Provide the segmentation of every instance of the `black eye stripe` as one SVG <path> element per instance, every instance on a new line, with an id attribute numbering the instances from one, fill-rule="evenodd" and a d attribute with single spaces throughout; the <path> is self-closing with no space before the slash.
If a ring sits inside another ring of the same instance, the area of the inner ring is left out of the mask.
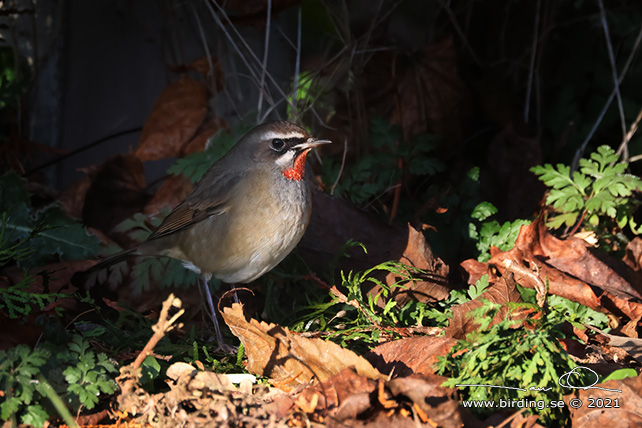
<path id="1" fill-rule="evenodd" d="M 278 151 L 282 151 L 286 149 L 298 145 L 308 140 L 306 138 L 296 137 L 289 138 L 275 138 L 270 141 L 270 146 L 273 150 Z"/>

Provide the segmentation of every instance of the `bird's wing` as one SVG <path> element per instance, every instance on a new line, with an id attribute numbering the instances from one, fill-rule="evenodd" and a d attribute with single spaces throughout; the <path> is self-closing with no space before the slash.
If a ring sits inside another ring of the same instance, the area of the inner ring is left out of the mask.
<path id="1" fill-rule="evenodd" d="M 166 236 L 184 230 L 197 223 L 213 216 L 224 214 L 228 210 L 230 197 L 238 190 L 242 176 L 221 173 L 216 170 L 210 170 L 183 202 L 176 207 L 164 220 L 148 239 L 148 241 Z"/>

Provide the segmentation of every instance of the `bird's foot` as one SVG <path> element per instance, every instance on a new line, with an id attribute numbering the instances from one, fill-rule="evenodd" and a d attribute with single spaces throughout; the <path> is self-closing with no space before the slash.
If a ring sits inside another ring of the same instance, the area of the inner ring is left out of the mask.
<path id="1" fill-rule="evenodd" d="M 218 342 L 215 349 L 215 352 L 220 352 L 229 355 L 236 355 L 238 352 L 238 347 L 236 346 L 230 345 L 224 342 Z"/>

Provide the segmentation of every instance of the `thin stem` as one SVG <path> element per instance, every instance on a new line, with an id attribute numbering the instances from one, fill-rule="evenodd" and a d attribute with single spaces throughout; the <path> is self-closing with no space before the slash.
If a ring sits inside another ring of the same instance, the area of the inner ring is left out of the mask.
<path id="1" fill-rule="evenodd" d="M 593 136 L 604 117 L 615 95 L 615 88 L 611 93 L 595 123 L 586 137 L 581 146 L 575 154 L 571 168 L 571 172 L 577 170 L 579 164 L 579 160 L 582 156 L 589 142 Z M 642 41 L 642 25 L 641 27 L 633 47 L 621 72 L 618 79 L 618 86 L 622 82 L 631 64 L 640 44 Z"/>
<path id="2" fill-rule="evenodd" d="M 537 54 L 537 49 L 539 38 L 539 33 L 541 5 L 541 0 L 537 1 L 534 27 L 534 33 L 530 59 L 528 80 L 527 87 L 527 91 L 525 99 L 524 116 L 524 122 L 528 123 L 530 112 L 530 102 L 533 85 L 533 80 L 535 72 L 535 65 Z"/>
<path id="3" fill-rule="evenodd" d="M 301 50 L 302 19 L 302 8 L 300 4 L 298 10 L 297 37 L 295 67 L 293 83 L 293 94 L 292 92 L 293 105 L 297 107 L 298 101 L 298 88 L 300 68 Z M 293 115 L 297 113 L 292 109 Z"/>
<path id="4" fill-rule="evenodd" d="M 612 44 L 610 39 L 610 35 L 606 16 L 606 12 L 603 4 L 603 0 L 598 0 L 600 8 L 600 19 L 605 34 L 605 38 L 611 69 L 613 82 L 619 110 L 622 134 L 624 138 L 626 131 L 626 126 L 622 101 L 619 87 L 620 83 L 617 77 L 617 71 Z"/>
<path id="5" fill-rule="evenodd" d="M 267 8 L 266 25 L 264 47 L 264 52 L 262 64 L 261 75 L 259 85 L 262 89 L 265 85 L 265 79 L 267 71 L 267 65 L 269 54 L 269 48 L 270 34 L 271 22 L 272 0 L 267 0 Z M 264 118 L 261 118 L 261 114 L 263 98 L 264 91 L 260 89 L 257 110 L 257 116 L 262 119 L 259 121 L 263 123 Z"/>

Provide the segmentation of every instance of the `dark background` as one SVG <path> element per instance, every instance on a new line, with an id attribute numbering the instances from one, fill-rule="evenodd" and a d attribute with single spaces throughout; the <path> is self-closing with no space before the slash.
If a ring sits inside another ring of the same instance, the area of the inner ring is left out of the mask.
<path id="1" fill-rule="evenodd" d="M 301 106 L 296 117 L 322 135 L 347 144 L 346 176 L 355 162 L 376 150 L 371 143 L 371 119 L 376 116 L 401 126 L 404 141 L 426 133 L 440 137 L 436 153 L 448 169 L 432 179 L 443 187 L 455 182 L 474 166 L 482 168 L 479 199 L 494 202 L 502 219 L 532 216 L 544 190 L 527 168 L 545 162 L 571 162 L 575 155 L 586 154 L 603 143 L 618 149 L 624 135 L 642 107 L 642 74 L 636 41 L 640 33 L 642 13 L 640 2 L 628 1 L 599 1 L 515 0 L 477 1 L 415 0 L 385 1 L 156 1 L 3 1 L 1 20 L 2 73 L 14 72 L 15 78 L 2 80 L 2 169 L 15 169 L 32 180 L 61 192 L 84 175 L 79 169 L 100 163 L 110 156 L 136 148 L 142 127 L 162 89 L 188 72 L 181 66 L 210 54 L 219 59 L 225 79 L 221 91 L 212 91 L 209 115 L 234 123 L 242 117 L 251 122 L 287 117 L 285 95 L 291 94 L 295 71 L 312 73 L 317 86 L 312 111 Z M 405 196 L 416 202 L 399 220 L 408 220 L 426 201 L 416 196 L 426 189 L 424 178 L 410 178 Z M 144 162 L 148 185 L 155 186 L 174 159 Z M 384 216 L 393 196 L 389 194 L 360 205 Z M 619 90 L 601 122 L 597 120 L 614 89 L 614 75 L 621 75 L 628 62 Z M 630 157 L 642 154 L 642 139 L 636 134 L 628 145 Z M 340 162 L 343 146 L 337 143 L 327 155 Z M 270 18 L 269 44 L 265 45 L 267 14 Z M 640 162 L 632 163 L 630 171 L 640 175 Z M 268 77 L 261 81 L 264 58 Z M 611 48 L 615 64 L 608 59 Z"/>

